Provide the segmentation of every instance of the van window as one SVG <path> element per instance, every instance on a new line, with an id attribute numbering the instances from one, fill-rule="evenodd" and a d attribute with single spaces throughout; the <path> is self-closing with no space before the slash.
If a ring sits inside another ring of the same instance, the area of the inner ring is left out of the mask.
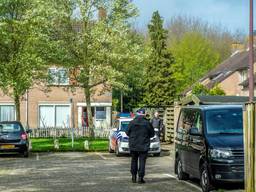
<path id="1" fill-rule="evenodd" d="M 178 132 L 184 132 L 182 131 L 189 132 L 187 131 L 191 128 L 198 128 L 200 133 L 202 132 L 202 119 L 200 111 L 189 109 L 184 109 L 181 113 L 179 120 L 178 127 Z"/>
<path id="2" fill-rule="evenodd" d="M 192 127 L 195 128 L 197 128 L 199 133 L 202 133 L 203 128 L 202 117 L 201 112 L 200 111 L 196 111 L 195 114 L 195 119 Z"/>
<path id="3" fill-rule="evenodd" d="M 237 133 L 242 134 L 243 132 L 243 122 L 242 109 L 236 108 L 232 108 L 234 109 L 221 109 L 211 110 L 206 112 L 206 121 L 207 133 L 210 134 L 230 134 Z"/>

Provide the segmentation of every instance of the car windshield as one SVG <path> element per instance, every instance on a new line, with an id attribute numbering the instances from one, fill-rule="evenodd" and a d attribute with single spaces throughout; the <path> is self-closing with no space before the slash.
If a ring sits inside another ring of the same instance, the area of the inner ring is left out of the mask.
<path id="1" fill-rule="evenodd" d="M 121 125 L 120 131 L 123 131 L 124 132 L 128 130 L 128 126 L 130 122 L 131 121 L 123 121 L 122 120 Z"/>
<path id="2" fill-rule="evenodd" d="M 0 133 L 4 133 L 17 132 L 21 131 L 21 126 L 17 123 L 0 123 Z"/>
<path id="3" fill-rule="evenodd" d="M 243 132 L 243 122 L 242 109 L 238 108 L 235 108 L 231 109 L 223 109 L 211 110 L 206 112 L 206 121 L 207 133 L 210 134 L 242 134 Z"/>

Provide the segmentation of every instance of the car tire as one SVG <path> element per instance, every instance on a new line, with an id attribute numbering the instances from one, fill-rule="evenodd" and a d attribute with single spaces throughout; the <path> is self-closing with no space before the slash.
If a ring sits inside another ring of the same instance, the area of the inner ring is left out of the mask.
<path id="1" fill-rule="evenodd" d="M 115 153 L 117 157 L 120 157 L 121 155 L 119 151 L 119 147 L 118 144 L 116 144 Z"/>
<path id="2" fill-rule="evenodd" d="M 214 189 L 212 183 L 209 172 L 208 168 L 207 163 L 205 163 L 201 166 L 200 171 L 200 182 L 201 188 L 203 192 L 209 192 L 213 190 Z"/>
<path id="3" fill-rule="evenodd" d="M 113 153 L 114 151 L 111 147 L 110 142 L 109 144 L 109 148 L 108 149 L 109 153 Z"/>
<path id="4" fill-rule="evenodd" d="M 154 157 L 160 157 L 160 153 L 155 153 L 157 154 L 153 154 Z"/>
<path id="5" fill-rule="evenodd" d="M 23 151 L 23 156 L 24 158 L 28 158 L 29 156 L 29 152 L 30 151 L 27 150 Z"/>
<path id="6" fill-rule="evenodd" d="M 177 169 L 177 176 L 179 180 L 186 180 L 190 177 L 189 176 L 187 173 L 183 172 L 183 168 L 182 163 L 179 157 L 177 160 L 177 167 L 176 165 Z"/>

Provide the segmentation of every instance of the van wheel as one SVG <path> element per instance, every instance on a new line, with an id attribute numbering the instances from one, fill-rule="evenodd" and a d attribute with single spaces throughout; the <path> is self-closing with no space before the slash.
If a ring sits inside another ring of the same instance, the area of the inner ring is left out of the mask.
<path id="1" fill-rule="evenodd" d="M 200 184 L 203 192 L 211 192 L 209 191 L 213 190 L 212 181 L 211 183 L 210 175 L 208 169 L 207 163 L 205 163 L 201 166 L 200 175 Z"/>
<path id="2" fill-rule="evenodd" d="M 178 159 L 177 162 L 177 175 L 179 180 L 186 180 L 190 177 L 189 176 L 187 173 L 183 172 L 183 168 L 182 163 L 180 159 Z"/>
<path id="3" fill-rule="evenodd" d="M 156 153 L 152 155 L 155 157 L 160 157 L 160 153 Z"/>

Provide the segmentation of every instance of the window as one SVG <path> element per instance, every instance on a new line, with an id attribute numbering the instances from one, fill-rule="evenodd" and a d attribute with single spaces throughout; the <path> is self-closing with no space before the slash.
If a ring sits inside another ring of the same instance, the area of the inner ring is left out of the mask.
<path id="1" fill-rule="evenodd" d="M 128 127 L 130 123 L 130 121 L 122 121 L 121 123 L 121 127 L 120 131 L 126 132 L 127 130 L 128 132 Z"/>
<path id="2" fill-rule="evenodd" d="M 198 129 L 198 133 L 202 133 L 203 127 L 202 116 L 200 112 L 201 111 L 196 111 L 195 114 L 195 120 L 194 120 L 192 128 L 197 128 Z"/>
<path id="3" fill-rule="evenodd" d="M 20 132 L 23 128 L 19 125 L 21 124 L 15 123 L 1 123 L 0 126 L 0 133 L 9 132 L 7 133 L 11 133 Z"/>
<path id="4" fill-rule="evenodd" d="M 16 120 L 15 113 L 15 106 L 13 105 L 0 105 L 0 121 L 12 121 Z"/>
<path id="5" fill-rule="evenodd" d="M 229 109 L 221 109 L 211 110 L 206 112 L 206 121 L 207 133 L 210 134 L 242 134 L 243 132 L 243 119 L 242 108 L 231 108 Z"/>
<path id="6" fill-rule="evenodd" d="M 96 107 L 96 120 L 105 120 L 106 118 L 106 107 Z"/>
<path id="7" fill-rule="evenodd" d="M 187 133 L 190 128 L 198 128 L 200 133 L 202 132 L 202 119 L 200 111 L 189 109 L 184 109 L 181 113 L 179 120 L 178 127 L 178 132 L 185 132 Z"/>
<path id="8" fill-rule="evenodd" d="M 246 70 L 244 70 L 240 72 L 240 81 L 243 82 L 246 80 L 247 80 L 248 76 L 248 71 Z"/>
<path id="9" fill-rule="evenodd" d="M 117 129 L 119 126 L 119 121 L 118 120 L 114 121 L 114 122 L 112 127 Z"/>
<path id="10" fill-rule="evenodd" d="M 40 124 L 40 128 L 55 127 L 54 106 L 40 106 L 39 109 L 39 116 Z"/>
<path id="11" fill-rule="evenodd" d="M 49 84 L 54 85 L 69 85 L 68 70 L 63 68 L 51 68 L 48 70 L 49 78 Z"/>
<path id="12" fill-rule="evenodd" d="M 68 105 L 40 105 L 39 108 L 39 124 L 40 128 L 47 128 L 52 127 L 61 128 L 65 128 L 70 127 L 70 106 Z"/>

